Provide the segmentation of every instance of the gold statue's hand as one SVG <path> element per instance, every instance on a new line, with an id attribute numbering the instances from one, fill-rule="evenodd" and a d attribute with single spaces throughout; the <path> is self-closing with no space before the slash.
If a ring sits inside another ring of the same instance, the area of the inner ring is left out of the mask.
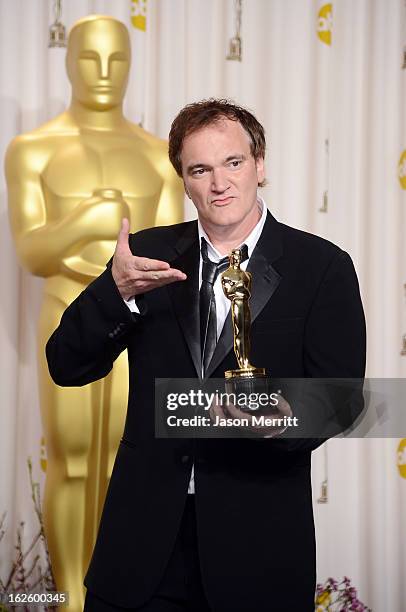
<path id="1" fill-rule="evenodd" d="M 130 250 L 128 241 L 129 235 L 129 222 L 127 218 L 123 218 L 121 227 L 118 237 L 112 265 L 112 275 L 122 297 L 126 299 L 145 293 L 151 290 L 173 282 L 186 280 L 187 276 L 179 270 L 171 268 L 167 262 L 143 257 L 134 256 Z"/>
<path id="2" fill-rule="evenodd" d="M 30 216 L 27 211 L 20 211 L 20 201 L 16 199 L 10 206 L 10 215 L 13 233 L 16 241 L 17 251 L 21 262 L 33 274 L 44 277 L 49 277 L 61 273 L 65 274 L 68 267 L 71 271 L 74 267 L 66 262 L 71 258 L 83 255 L 83 249 L 90 245 L 97 244 L 103 241 L 110 241 L 113 246 L 121 225 L 121 219 L 129 216 L 129 208 L 120 191 L 112 189 L 102 189 L 93 191 L 92 196 L 80 201 L 62 216 L 53 220 L 47 219 L 44 202 L 37 203 L 38 214 Z M 105 261 L 111 257 L 111 252 L 102 254 L 98 271 L 89 275 L 94 277 L 99 275 L 103 270 Z M 31 193 L 23 193 L 21 197 L 28 210 L 27 202 L 31 202 Z"/>
<path id="3" fill-rule="evenodd" d="M 121 192 L 111 189 L 99 189 L 94 191 L 91 197 L 81 201 L 73 211 L 72 216 L 76 216 L 83 228 L 82 237 L 89 242 L 93 240 L 114 240 L 120 230 L 123 217 L 129 217 L 130 212 L 128 204 L 123 198 Z"/>

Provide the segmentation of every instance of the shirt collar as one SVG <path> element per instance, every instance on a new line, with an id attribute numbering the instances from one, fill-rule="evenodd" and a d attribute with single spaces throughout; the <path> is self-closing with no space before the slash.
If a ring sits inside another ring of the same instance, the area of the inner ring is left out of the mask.
<path id="1" fill-rule="evenodd" d="M 257 201 L 262 210 L 261 211 L 261 216 L 258 222 L 251 232 L 247 237 L 242 244 L 246 244 L 248 248 L 248 259 L 250 258 L 253 251 L 262 232 L 267 216 L 267 207 L 262 197 L 257 196 Z M 201 238 L 204 237 L 208 245 L 208 255 L 209 259 L 216 263 L 225 256 L 218 253 L 218 251 L 212 244 L 201 224 L 200 220 L 198 219 L 199 246 L 201 243 Z"/>

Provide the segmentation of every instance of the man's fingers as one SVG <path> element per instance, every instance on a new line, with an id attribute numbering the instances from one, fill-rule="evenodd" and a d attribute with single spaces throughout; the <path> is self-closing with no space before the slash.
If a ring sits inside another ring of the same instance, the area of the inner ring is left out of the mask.
<path id="1" fill-rule="evenodd" d="M 138 295 L 144 293 L 171 283 L 186 280 L 187 276 L 178 270 L 168 270 L 164 271 L 160 271 L 152 273 L 137 272 L 137 278 L 127 278 L 123 286 L 127 295 Z"/>
<path id="2" fill-rule="evenodd" d="M 209 415 L 212 421 L 215 422 L 217 417 L 222 418 L 226 418 L 226 416 L 222 406 L 218 402 L 217 397 L 216 395 L 216 399 L 213 400 L 209 408 Z"/>
<path id="3" fill-rule="evenodd" d="M 127 219 L 123 219 L 122 226 L 119 235 L 113 260 L 112 271 L 112 275 L 121 294 L 125 299 L 129 296 L 136 295 L 149 291 L 173 282 L 182 281 L 186 280 L 187 276 L 181 271 L 170 267 L 168 262 L 133 255 L 129 247 L 128 240 L 129 223 Z"/>
<path id="4" fill-rule="evenodd" d="M 283 416 L 292 416 L 293 413 L 289 404 L 281 395 L 278 395 L 278 409 L 282 417 Z"/>
<path id="5" fill-rule="evenodd" d="M 159 287 L 161 287 L 180 280 L 185 280 L 183 279 L 175 278 L 171 277 L 167 277 L 167 278 L 155 280 L 139 280 L 135 281 L 132 285 L 132 289 L 131 294 L 136 295 L 150 291 Z"/>
<path id="6" fill-rule="evenodd" d="M 267 425 L 253 424 L 252 417 L 256 415 L 256 411 L 244 412 L 232 404 L 227 405 L 227 412 L 229 416 L 236 419 L 247 418 L 249 419 L 249 423 L 248 427 L 252 432 L 263 436 L 272 437 L 279 435 L 285 431 L 286 427 L 280 425 L 277 420 L 282 418 L 285 416 L 291 416 L 292 412 L 290 406 L 282 396 L 278 395 L 278 412 L 267 415 L 269 418 L 276 419 L 275 425 L 271 424 Z"/>
<path id="7" fill-rule="evenodd" d="M 244 418 L 249 418 L 250 414 L 242 411 L 233 404 L 228 402 L 227 407 L 227 412 L 230 416 L 230 417 L 239 419 Z"/>
<path id="8" fill-rule="evenodd" d="M 134 256 L 133 263 L 135 269 L 145 271 L 166 270 L 170 268 L 170 264 L 164 261 L 152 259 L 144 257 Z"/>
<path id="9" fill-rule="evenodd" d="M 146 272 L 138 270 L 135 274 L 135 279 L 139 280 L 148 281 L 163 281 L 167 280 L 171 281 L 182 280 L 186 279 L 186 275 L 182 271 L 175 269 L 170 268 L 168 269 L 154 269 L 150 271 Z"/>
<path id="10" fill-rule="evenodd" d="M 248 427 L 253 430 L 257 430 L 261 431 L 261 426 L 253 426 L 252 421 L 252 416 L 255 415 L 255 411 L 245 412 L 238 408 L 233 404 L 227 404 L 227 411 L 230 417 L 236 419 L 248 419 L 249 423 Z"/>
<path id="11" fill-rule="evenodd" d="M 148 290 L 163 286 L 170 283 L 185 280 L 187 278 L 185 274 L 179 271 L 167 270 L 169 271 L 150 273 L 143 273 L 147 275 L 138 281 L 136 281 L 137 285 L 141 284 L 147 287 Z"/>
<path id="12" fill-rule="evenodd" d="M 131 253 L 128 242 L 129 236 L 129 228 L 130 230 L 129 221 L 127 218 L 123 218 L 120 231 L 118 235 L 117 241 L 116 252 L 118 251 L 122 253 Z"/>
<path id="13" fill-rule="evenodd" d="M 183 273 L 179 273 L 181 274 L 172 275 L 162 279 L 161 278 L 155 279 L 155 286 L 161 286 L 175 282 L 182 281 L 187 279 L 187 276 Z"/>

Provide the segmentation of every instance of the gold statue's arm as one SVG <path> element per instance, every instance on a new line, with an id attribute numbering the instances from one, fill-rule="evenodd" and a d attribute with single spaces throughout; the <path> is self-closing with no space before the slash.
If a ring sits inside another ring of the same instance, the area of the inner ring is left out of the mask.
<path id="1" fill-rule="evenodd" d="M 127 346 L 130 334 L 137 323 L 137 315 L 133 315 L 118 294 L 111 274 L 106 270 L 83 290 L 81 294 L 67 307 L 62 316 L 59 325 L 47 342 L 46 349 L 49 371 L 54 382 L 62 386 L 82 386 L 103 378 L 110 372 L 117 357 Z"/>
<path id="2" fill-rule="evenodd" d="M 115 240 L 121 220 L 121 211 L 116 202 L 104 202 L 93 205 L 91 198 L 78 203 L 67 213 L 58 219 L 49 218 L 41 182 L 41 173 L 47 162 L 39 145 L 35 149 L 30 142 L 22 137 L 17 137 L 10 145 L 6 154 L 5 169 L 8 190 L 10 222 L 18 256 L 22 264 L 32 273 L 39 276 L 48 277 L 58 273 L 63 259 L 72 254 L 73 250 L 93 241 L 103 239 Z M 104 217 L 114 221 L 117 216 L 117 223 L 100 223 Z"/>
<path id="3" fill-rule="evenodd" d="M 163 182 L 156 215 L 155 222 L 155 226 L 164 226 L 182 222 L 184 219 L 184 189 L 182 180 L 178 177 L 171 164 L 168 158 L 167 147 L 166 141 L 162 151 L 162 157 L 158 167 L 158 171 L 162 178 Z"/>

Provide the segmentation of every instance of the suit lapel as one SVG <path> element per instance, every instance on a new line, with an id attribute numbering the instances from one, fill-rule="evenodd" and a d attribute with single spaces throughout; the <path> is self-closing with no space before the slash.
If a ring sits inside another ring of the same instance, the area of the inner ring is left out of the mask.
<path id="1" fill-rule="evenodd" d="M 251 314 L 251 322 L 253 322 L 260 313 L 275 291 L 279 284 L 281 277 L 279 273 L 270 264 L 282 255 L 282 242 L 279 224 L 269 212 L 268 212 L 266 221 L 263 230 L 256 246 L 250 258 L 247 269 L 252 275 L 252 289 L 250 302 Z M 210 377 L 228 353 L 233 347 L 233 335 L 231 319 L 231 313 L 229 312 L 225 322 L 212 359 L 206 373 L 206 377 Z"/>
<path id="2" fill-rule="evenodd" d="M 198 377 L 201 378 L 201 359 L 200 336 L 199 309 L 199 269 L 200 255 L 198 238 L 197 221 L 187 226 L 186 230 L 175 246 L 177 256 L 170 262 L 172 267 L 183 271 L 188 276 L 186 281 L 170 284 L 167 288 L 173 304 L 175 313 L 177 317 L 191 355 Z"/>

